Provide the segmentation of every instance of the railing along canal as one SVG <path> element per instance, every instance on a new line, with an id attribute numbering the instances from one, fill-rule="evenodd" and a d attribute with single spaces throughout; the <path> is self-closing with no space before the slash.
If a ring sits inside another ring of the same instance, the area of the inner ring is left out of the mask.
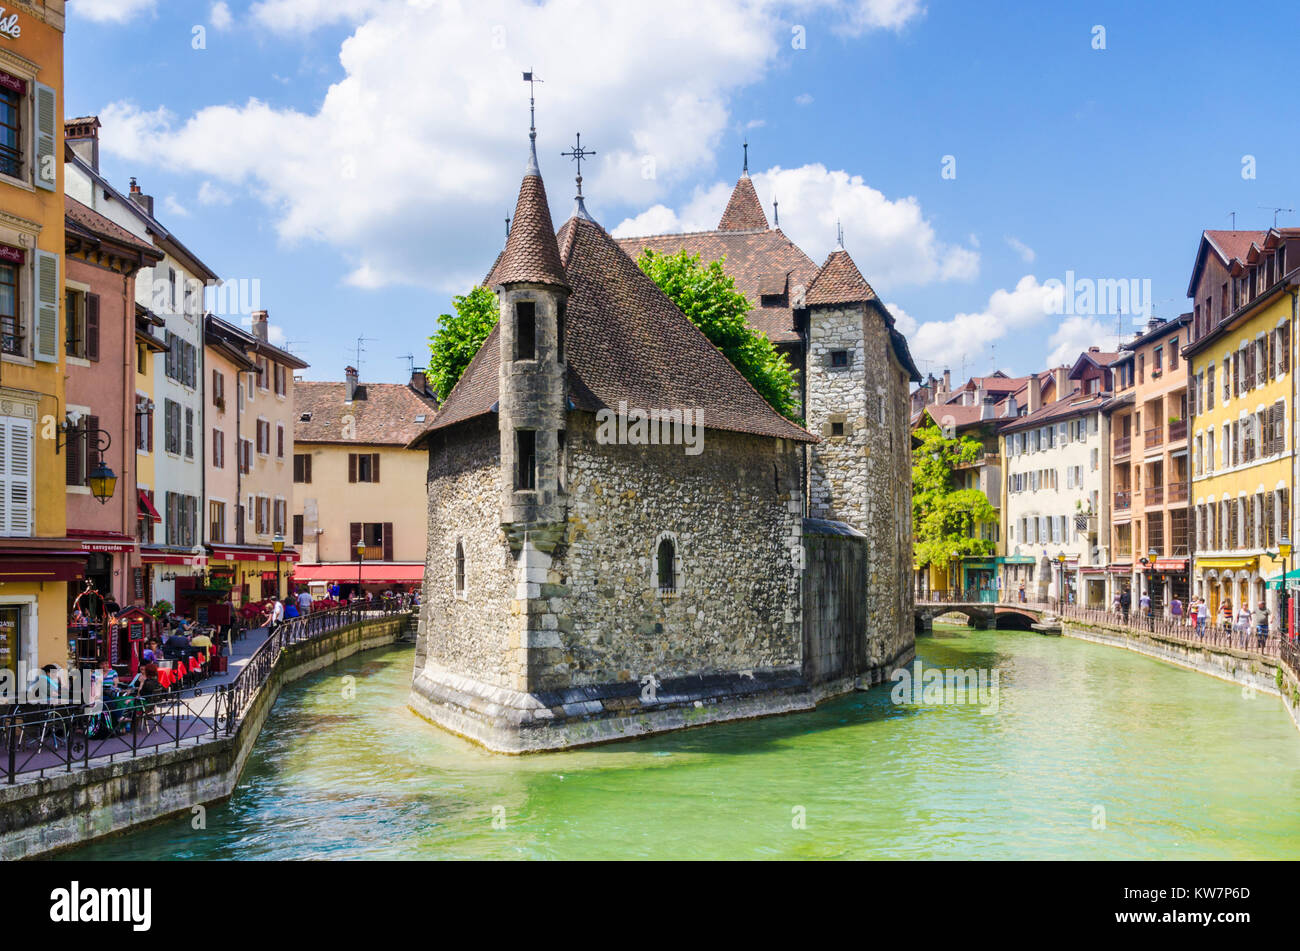
<path id="1" fill-rule="evenodd" d="M 324 610 L 282 622 L 253 653 L 231 682 L 208 687 L 197 686 L 145 696 L 128 694 L 96 704 L 75 696 L 67 703 L 11 704 L 0 713 L 0 764 L 10 785 L 21 775 L 88 768 L 95 761 L 138 756 L 180 746 L 182 741 L 201 742 L 232 734 L 269 678 L 285 647 L 332 632 L 364 620 L 404 613 L 411 609 L 406 599 L 392 599 L 370 605 L 355 605 Z"/>

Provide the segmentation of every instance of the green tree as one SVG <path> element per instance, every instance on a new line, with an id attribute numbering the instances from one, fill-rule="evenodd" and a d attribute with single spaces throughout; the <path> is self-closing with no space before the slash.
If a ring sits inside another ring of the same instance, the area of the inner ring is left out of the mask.
<path id="1" fill-rule="evenodd" d="M 975 461 L 984 451 L 983 443 L 969 436 L 946 436 L 939 426 L 932 422 L 915 432 L 921 443 L 913 451 L 913 499 L 914 561 L 920 567 L 930 565 L 944 570 L 953 560 L 968 556 L 988 556 L 995 552 L 994 542 L 977 537 L 979 525 L 998 523 L 998 514 L 981 490 L 959 488 L 955 472 L 958 465 Z"/>
<path id="2" fill-rule="evenodd" d="M 734 280 L 725 273 L 721 260 L 702 265 L 699 255 L 688 255 L 685 249 L 669 256 L 646 249 L 637 261 L 638 265 L 727 358 L 777 412 L 796 422 L 799 416 L 794 373 L 786 354 L 779 352 L 765 335 L 750 324 L 747 319 L 751 306 L 747 298 L 735 288 Z"/>
<path id="3" fill-rule="evenodd" d="M 439 331 L 429 338 L 430 360 L 426 374 L 439 401 L 445 400 L 497 323 L 499 316 L 498 302 L 495 294 L 485 286 L 474 287 L 468 294 L 453 297 L 455 315 L 441 314 Z"/>

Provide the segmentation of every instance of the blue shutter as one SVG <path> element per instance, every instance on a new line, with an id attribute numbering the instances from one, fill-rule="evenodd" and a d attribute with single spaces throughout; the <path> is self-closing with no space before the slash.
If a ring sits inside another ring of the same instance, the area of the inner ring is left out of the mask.
<path id="1" fill-rule="evenodd" d="M 35 163 L 33 171 L 33 182 L 36 187 L 52 191 L 57 189 L 58 158 L 55 151 L 57 132 L 58 113 L 56 91 L 51 87 L 35 83 L 35 115 L 33 124 L 34 134 L 33 150 Z"/>
<path id="2" fill-rule="evenodd" d="M 34 338 L 33 355 L 35 360 L 55 363 L 59 362 L 59 343 L 61 339 L 59 328 L 60 294 L 59 255 L 37 250 L 36 255 L 36 294 L 34 306 Z"/>

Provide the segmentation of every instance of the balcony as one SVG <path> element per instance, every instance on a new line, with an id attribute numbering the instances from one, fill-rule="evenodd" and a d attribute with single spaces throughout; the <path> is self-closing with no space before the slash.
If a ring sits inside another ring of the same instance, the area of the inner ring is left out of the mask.
<path id="1" fill-rule="evenodd" d="M 1127 490 L 1122 490 L 1114 493 L 1114 509 L 1118 511 L 1121 510 L 1129 510 L 1131 507 L 1131 492 Z"/>
<path id="2" fill-rule="evenodd" d="M 364 549 L 364 561 L 374 561 L 383 560 L 383 553 L 384 551 L 382 546 L 366 546 Z"/>
<path id="3" fill-rule="evenodd" d="M 1169 503 L 1183 502 L 1187 501 L 1188 495 L 1188 488 L 1185 481 L 1172 482 L 1166 486 L 1166 498 Z"/>
<path id="4" fill-rule="evenodd" d="M 1144 491 L 1144 500 L 1147 507 L 1162 505 L 1164 502 L 1164 485 L 1148 486 Z"/>
<path id="5" fill-rule="evenodd" d="M 1115 438 L 1113 442 L 1113 455 L 1116 457 L 1129 456 L 1131 449 L 1131 437 L 1125 436 Z"/>
<path id="6" fill-rule="evenodd" d="M 1187 435 L 1187 419 L 1183 419 L 1172 422 L 1168 424 L 1168 438 L 1170 442 L 1186 439 Z"/>
<path id="7" fill-rule="evenodd" d="M 1164 431 L 1163 427 L 1156 427 L 1145 431 L 1145 448 L 1149 449 L 1157 447 L 1163 444 L 1164 440 Z"/>

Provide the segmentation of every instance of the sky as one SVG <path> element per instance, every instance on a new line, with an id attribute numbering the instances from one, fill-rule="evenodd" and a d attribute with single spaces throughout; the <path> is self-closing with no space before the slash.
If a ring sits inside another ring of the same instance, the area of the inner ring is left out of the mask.
<path id="1" fill-rule="evenodd" d="M 662 0 L 652 3 L 533 0 L 69 0 L 64 114 L 101 117 L 101 170 L 124 192 L 132 175 L 155 200 L 159 219 L 224 279 L 256 281 L 276 339 L 310 362 L 307 379 L 339 379 L 349 363 L 370 381 L 401 381 L 425 361 L 441 313 L 485 275 L 501 246 L 527 156 L 529 69 L 535 70 L 539 158 L 557 226 L 572 213 L 575 169 L 563 156 L 577 133 L 596 154 L 583 168 L 587 208 L 618 236 L 714 228 L 741 168 L 743 140 L 749 142 L 749 169 L 770 218 L 777 199 L 782 229 L 819 264 L 834 246 L 839 222 L 845 246 L 904 331 L 922 371 L 1024 373 L 1073 360 L 1089 344 L 1111 350 L 1151 316 L 1171 317 L 1190 309 L 1185 291 L 1202 229 L 1270 227 L 1300 224 L 1298 128 L 1286 118 L 1286 83 L 1260 82 L 1282 36 L 1300 28 L 1300 9 L 1273 4 L 1264 18 L 1225 14 L 1222 4 L 1101 2 L 1009 3 L 924 0 Z M 1123 280 L 1133 291 L 1127 304 L 1076 306 L 1075 288 Z"/>

